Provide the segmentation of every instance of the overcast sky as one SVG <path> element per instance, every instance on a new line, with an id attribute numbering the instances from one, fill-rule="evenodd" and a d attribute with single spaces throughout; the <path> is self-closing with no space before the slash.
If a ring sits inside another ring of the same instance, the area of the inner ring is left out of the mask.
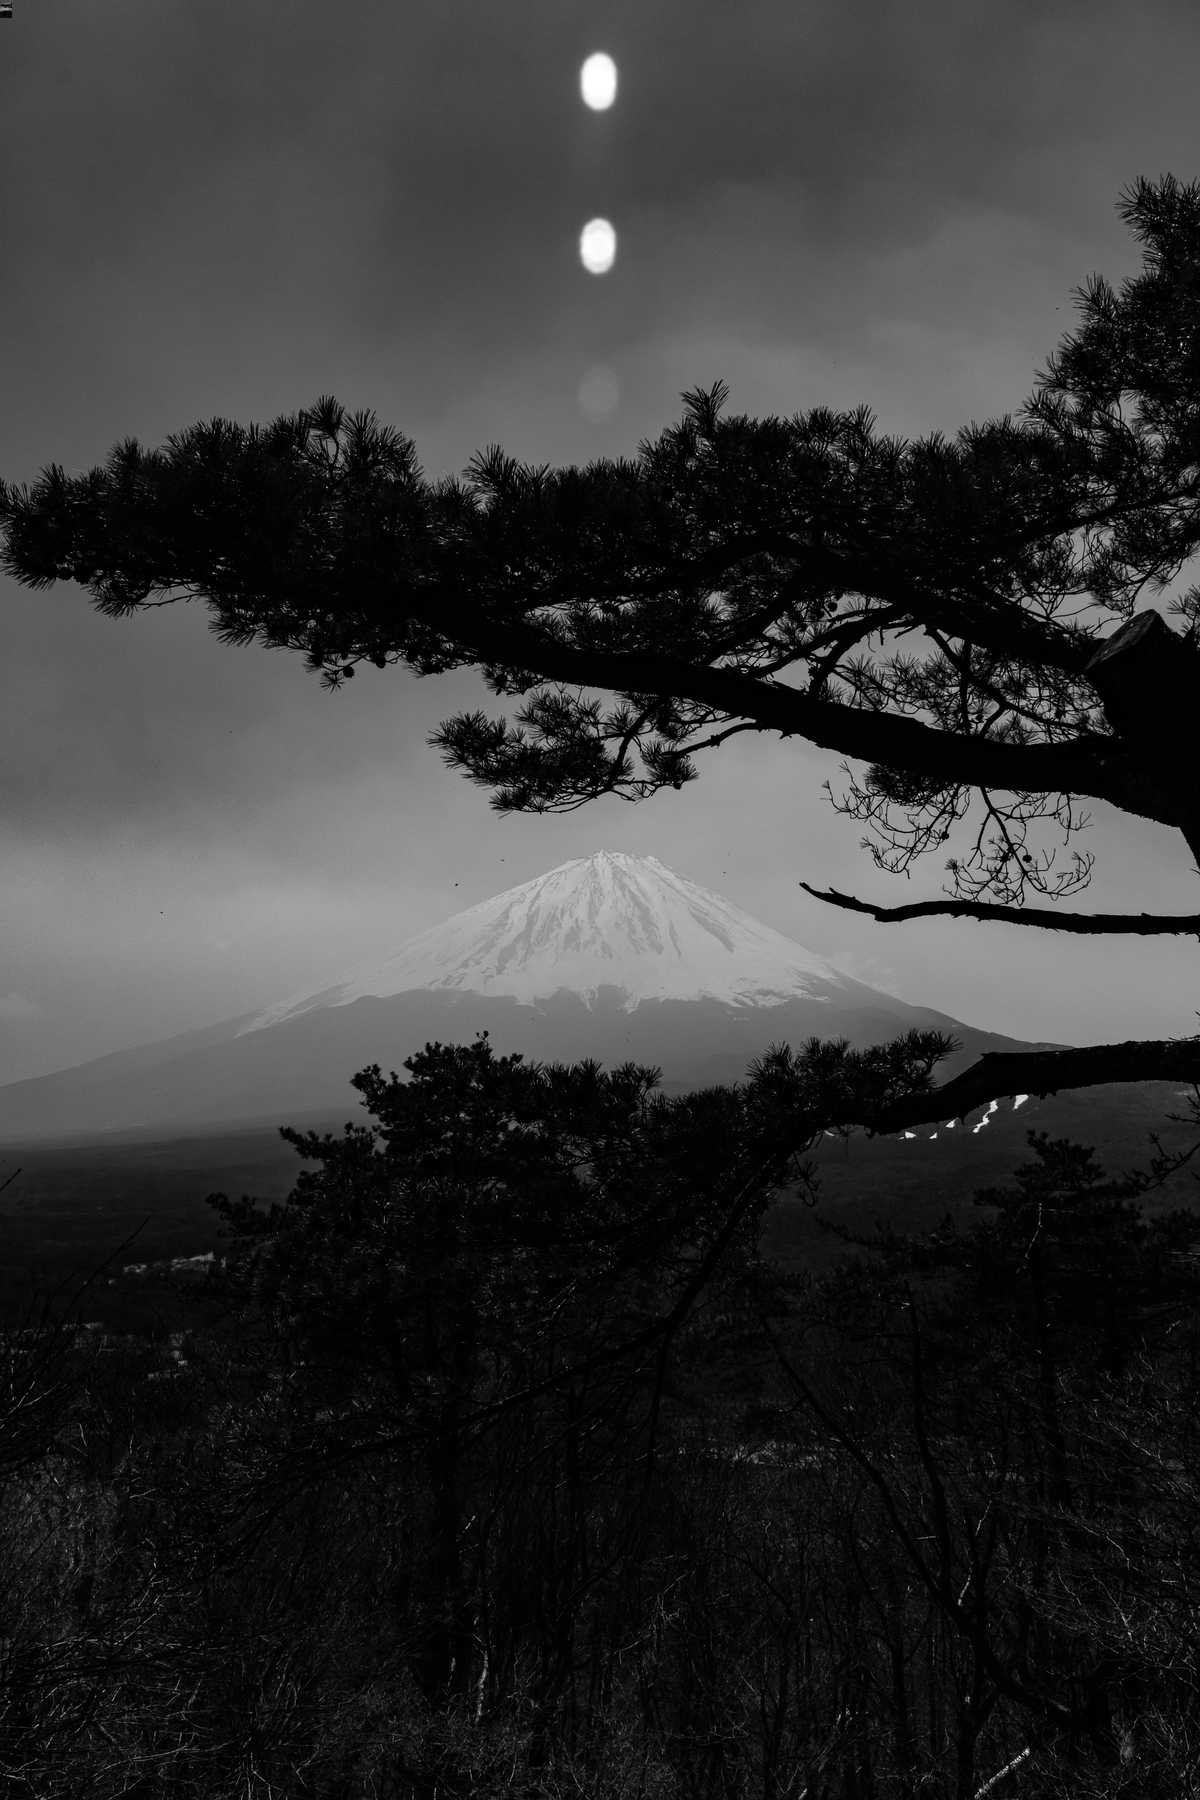
<path id="1" fill-rule="evenodd" d="M 460 472 L 475 450 L 497 441 L 518 458 L 559 463 L 627 453 L 679 417 L 681 390 L 726 379 L 730 412 L 765 414 L 870 404 L 881 431 L 914 437 L 1017 411 L 1075 314 L 1071 291 L 1096 270 L 1117 282 L 1141 263 L 1115 205 L 1136 176 L 1200 176 L 1195 100 L 1200 20 L 1193 6 L 1065 0 L 919 4 L 532 0 L 412 0 L 387 8 L 270 0 L 19 0 L 0 32 L 0 474 L 28 482 L 51 460 L 82 471 L 131 434 L 148 445 L 212 415 L 264 422 L 329 393 L 410 433 L 429 477 Z M 874 924 L 822 906 L 797 889 L 801 878 L 892 903 L 938 894 L 945 874 L 932 858 L 907 882 L 878 873 L 820 789 L 838 758 L 776 739 L 741 737 L 699 759 L 700 781 L 635 807 L 614 798 L 565 816 L 503 818 L 423 741 L 439 721 L 464 708 L 501 709 L 473 672 L 428 679 L 365 668 L 341 694 L 325 693 L 296 654 L 220 646 L 198 605 L 107 621 L 71 582 L 39 594 L 0 580 L 6 762 L 1 809 L 0 1080 L 13 1080 L 230 1016 L 332 978 L 464 906 L 598 848 L 654 854 L 867 981 L 985 1028 L 1066 1042 L 1194 1032 L 1200 999 L 1195 942 L 1099 942 L 965 923 Z M 1095 806 L 1086 846 L 1100 859 L 1085 907 L 1193 910 L 1196 877 L 1181 838 Z M 581 59 L 600 48 L 617 59 L 620 95 L 610 113 L 590 113 L 578 97 Z M 578 231 L 597 213 L 618 229 L 618 262 L 604 277 L 580 269 Z M 606 418 L 582 404 L 600 370 L 620 395 Z"/>

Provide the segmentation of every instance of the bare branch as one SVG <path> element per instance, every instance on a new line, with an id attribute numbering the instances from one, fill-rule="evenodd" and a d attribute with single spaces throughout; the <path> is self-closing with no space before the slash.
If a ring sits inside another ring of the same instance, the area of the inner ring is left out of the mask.
<path id="1" fill-rule="evenodd" d="M 995 1099 L 1025 1092 L 1042 1098 L 1049 1094 L 1105 1084 L 1157 1081 L 1200 1083 L 1200 1035 L 1185 1039 L 1145 1040 L 1044 1051 L 985 1053 L 975 1064 L 941 1088 L 903 1098 L 875 1116 L 861 1121 L 872 1135 L 891 1134 L 916 1124 L 958 1119 Z"/>
<path id="2" fill-rule="evenodd" d="M 878 906 L 832 889 L 820 890 L 803 881 L 798 885 L 818 900 L 871 916 L 882 922 L 898 922 L 926 916 L 953 916 L 1087 934 L 1122 933 L 1138 935 L 1200 934 L 1200 914 L 1172 915 L 1055 912 L 953 899 L 911 903 L 895 907 Z"/>
<path id="3" fill-rule="evenodd" d="M 1031 1754 L 1031 1746 L 1027 1746 L 1004 1765 L 978 1788 L 975 1793 L 974 1800 L 982 1800 L 1005 1777 L 1019 1767 Z"/>

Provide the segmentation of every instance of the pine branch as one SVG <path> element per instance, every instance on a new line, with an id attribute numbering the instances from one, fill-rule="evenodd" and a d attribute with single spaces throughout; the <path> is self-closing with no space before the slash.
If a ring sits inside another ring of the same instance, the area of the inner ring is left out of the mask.
<path id="1" fill-rule="evenodd" d="M 953 916 L 1087 934 L 1121 933 L 1139 935 L 1200 934 L 1200 914 L 1172 915 L 1054 912 L 954 899 L 911 903 L 895 907 L 879 906 L 833 890 L 819 890 L 802 881 L 798 885 L 818 900 L 868 915 L 881 922 L 897 922 L 927 916 Z"/>
<path id="2" fill-rule="evenodd" d="M 914 1125 L 962 1118 L 995 1099 L 1024 1093 L 1043 1098 L 1048 1094 L 1106 1084 L 1157 1081 L 1181 1081 L 1200 1085 L 1200 1035 L 1185 1039 L 1145 1040 L 1044 1051 L 985 1053 L 974 1065 L 942 1087 L 901 1099 L 873 1117 L 860 1120 L 872 1135 L 892 1134 Z"/>
<path id="3" fill-rule="evenodd" d="M 472 625 L 462 634 L 480 661 L 536 670 L 539 683 L 552 681 L 627 694 L 654 694 L 701 704 L 762 729 L 805 738 L 812 744 L 860 760 L 898 768 L 935 779 L 1017 793 L 1063 793 L 1103 799 L 1123 810 L 1172 826 L 1182 825 L 1181 809 L 1163 796 L 1130 764 L 1119 739 L 1096 733 L 1062 743 L 1017 744 L 934 728 L 915 719 L 820 699 L 778 682 L 661 653 L 583 649 L 551 639 L 537 627 L 506 622 L 491 628 Z M 408 612 L 425 611 L 445 619 L 444 605 L 405 597 Z"/>

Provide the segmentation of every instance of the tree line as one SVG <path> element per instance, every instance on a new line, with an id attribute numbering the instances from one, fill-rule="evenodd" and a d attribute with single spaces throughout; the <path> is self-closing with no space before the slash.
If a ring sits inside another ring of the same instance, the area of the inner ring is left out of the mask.
<path id="1" fill-rule="evenodd" d="M 211 1195 L 223 1250 L 208 1279 L 214 1314 L 173 1360 L 145 1340 L 109 1346 L 51 1311 L 4 1344 L 0 1468 L 5 1576 L 0 1648 L 0 1768 L 13 1795 L 417 1797 L 685 1795 L 861 1800 L 1184 1793 L 1197 1765 L 1200 1574 L 1190 1522 L 1197 1500 L 1200 1218 L 1188 1208 L 1146 1217 L 1143 1204 L 1165 1167 L 1109 1177 L 1086 1149 L 1030 1133 L 1031 1156 L 1010 1187 L 979 1192 L 979 1222 L 911 1235 L 893 1225 L 819 1279 L 762 1255 L 761 1225 L 781 1189 L 816 1179 L 791 1149 L 763 1157 L 771 1126 L 838 1079 L 905 1077 L 897 1052 L 767 1056 L 740 1086 L 665 1100 L 650 1069 L 526 1065 L 480 1038 L 471 1047 L 425 1046 L 404 1083 L 371 1067 L 354 1078 L 373 1120 L 336 1136 L 285 1132 L 307 1164 L 284 1203 Z"/>

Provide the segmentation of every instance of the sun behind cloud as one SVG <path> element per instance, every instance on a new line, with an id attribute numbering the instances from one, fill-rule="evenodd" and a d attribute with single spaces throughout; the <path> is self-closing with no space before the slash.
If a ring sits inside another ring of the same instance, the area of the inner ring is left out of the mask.
<path id="1" fill-rule="evenodd" d="M 609 109 L 615 100 L 617 87 L 617 72 L 614 60 L 607 53 L 597 52 L 588 56 L 582 65 L 580 73 L 580 88 L 582 97 L 586 105 L 593 110 L 600 111 Z"/>
<path id="2" fill-rule="evenodd" d="M 614 264 L 616 253 L 616 234 L 611 222 L 603 218 L 594 218 L 585 225 L 580 235 L 580 259 L 585 269 L 592 274 L 606 273 Z"/>

